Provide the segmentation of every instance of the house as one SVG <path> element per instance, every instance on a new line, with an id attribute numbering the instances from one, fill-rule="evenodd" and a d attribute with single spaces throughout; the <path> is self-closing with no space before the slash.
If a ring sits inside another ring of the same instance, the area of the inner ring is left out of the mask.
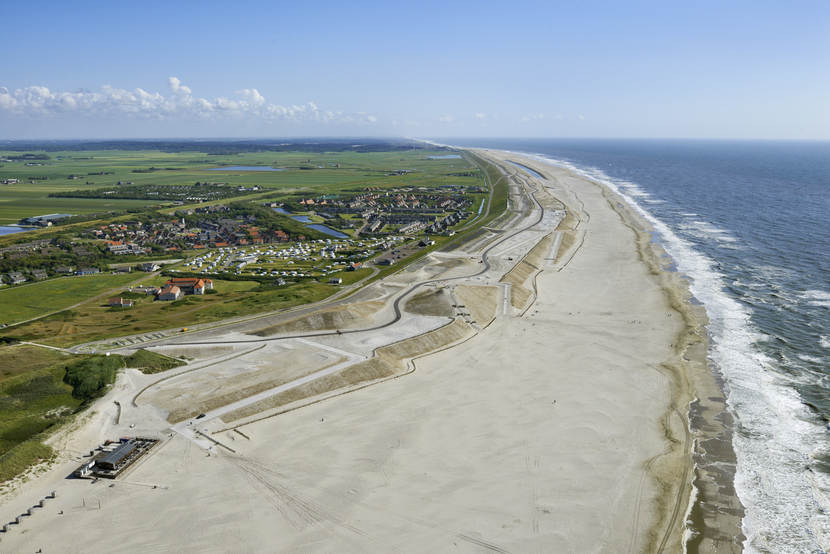
<path id="1" fill-rule="evenodd" d="M 392 258 L 385 258 L 375 262 L 379 265 L 388 265 L 390 266 L 395 264 L 395 260 Z"/>
<path id="2" fill-rule="evenodd" d="M 46 271 L 42 270 L 33 270 L 31 273 L 32 277 L 36 280 L 44 280 L 48 278 Z"/>
<path id="3" fill-rule="evenodd" d="M 348 271 L 355 271 L 361 267 L 363 263 L 359 262 L 350 262 L 346 269 Z"/>
<path id="4" fill-rule="evenodd" d="M 170 278 L 166 284 L 168 286 L 174 286 L 180 289 L 185 294 L 191 294 L 200 295 L 204 294 L 206 290 L 213 290 L 213 283 L 211 279 L 193 278 Z"/>
<path id="5" fill-rule="evenodd" d="M 114 307 L 125 308 L 133 306 L 133 301 L 122 297 L 109 298 L 108 303 L 110 307 Z"/>
<path id="6" fill-rule="evenodd" d="M 19 272 L 9 272 L 5 278 L 6 282 L 13 285 L 23 283 L 27 281 L 23 274 Z"/>
<path id="7" fill-rule="evenodd" d="M 338 285 L 342 284 L 343 281 L 342 278 L 333 278 L 329 280 L 329 284 Z"/>
<path id="8" fill-rule="evenodd" d="M 58 266 L 54 269 L 56 273 L 65 274 L 70 274 L 74 273 L 75 269 L 75 268 L 71 266 L 61 265 L 63 266 Z"/>
<path id="9" fill-rule="evenodd" d="M 141 271 L 148 272 L 152 272 L 156 271 L 160 269 L 159 265 L 153 262 L 147 262 L 140 264 L 140 266 L 139 267 Z"/>
<path id="10" fill-rule="evenodd" d="M 132 272 L 132 266 L 126 265 L 128 266 L 121 266 L 116 269 L 120 273 L 128 273 Z"/>
<path id="11" fill-rule="evenodd" d="M 76 275 L 91 275 L 100 273 L 100 269 L 92 267 L 87 267 L 85 268 L 81 268 L 76 271 Z"/>
<path id="12" fill-rule="evenodd" d="M 183 294 L 181 290 L 178 286 L 168 284 L 163 288 L 160 291 L 157 297 L 158 300 L 165 301 L 174 301 L 179 299 Z"/>

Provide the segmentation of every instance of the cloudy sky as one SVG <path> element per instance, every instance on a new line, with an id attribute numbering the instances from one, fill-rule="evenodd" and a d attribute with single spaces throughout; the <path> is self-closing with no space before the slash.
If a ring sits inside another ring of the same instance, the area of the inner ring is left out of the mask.
<path id="1" fill-rule="evenodd" d="M 488 1 L 348 2 L 40 2 L 4 2 L 0 17 L 4 21 L 0 67 L 0 135 L 1 139 L 332 136 L 653 137 L 830 139 L 830 2 L 748 0 L 685 2 L 564 2 Z"/>

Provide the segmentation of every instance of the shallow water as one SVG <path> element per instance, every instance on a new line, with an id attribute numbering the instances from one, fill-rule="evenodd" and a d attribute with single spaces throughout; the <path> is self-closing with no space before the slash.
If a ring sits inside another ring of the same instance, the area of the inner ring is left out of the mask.
<path id="1" fill-rule="evenodd" d="M 28 231 L 34 229 L 33 227 L 28 227 L 6 226 L 0 226 L 0 236 L 11 234 Z"/>

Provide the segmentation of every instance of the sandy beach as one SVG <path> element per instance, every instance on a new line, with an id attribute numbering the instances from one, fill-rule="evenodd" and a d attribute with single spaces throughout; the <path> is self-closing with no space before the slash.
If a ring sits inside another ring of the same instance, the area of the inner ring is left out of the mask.
<path id="1" fill-rule="evenodd" d="M 391 318 L 393 298 L 407 293 L 411 283 L 425 282 L 419 291 L 435 291 L 387 330 L 280 340 L 280 333 L 304 329 L 305 321 L 254 323 L 204 332 L 216 342 L 216 348 L 159 343 L 158 349 L 185 348 L 202 363 L 217 363 L 153 385 L 160 376 L 126 372 L 81 429 L 62 438 L 67 449 L 60 464 L 26 483 L 2 502 L 0 522 L 10 521 L 53 489 L 58 497 L 0 536 L 1 552 L 447 552 L 679 552 L 682 547 L 693 474 L 688 406 L 698 396 L 718 399 L 705 362 L 705 320 L 688 302 L 683 281 L 662 268 L 661 254 L 636 214 L 613 193 L 572 173 L 511 152 L 481 151 L 477 153 L 499 165 L 511 185 L 509 212 L 463 250 L 441 253 L 354 296 L 361 320 L 347 323 L 354 331 Z M 95 441 L 117 433 L 156 433 L 164 442 L 123 477 L 111 482 L 64 479 Z M 201 409 L 209 412 L 204 431 L 231 449 L 200 441 L 190 430 L 199 424 L 186 420 Z M 176 402 L 198 386 L 200 409 L 187 411 Z M 110 419 L 114 399 L 125 409 L 117 424 Z M 259 404 L 246 403 L 246 388 L 255 386 Z M 229 398 L 212 401 L 208 381 Z M 478 263 L 488 247 L 488 264 Z M 538 177 L 511 162 L 534 169 Z M 219 362 L 237 352 L 234 362 Z"/>

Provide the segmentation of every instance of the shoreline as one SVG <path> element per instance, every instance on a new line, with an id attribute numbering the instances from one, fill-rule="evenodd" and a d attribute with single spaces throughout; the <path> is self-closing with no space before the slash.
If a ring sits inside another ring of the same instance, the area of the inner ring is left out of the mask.
<path id="1" fill-rule="evenodd" d="M 94 485 L 55 481 L 68 517 L 43 514 L 25 523 L 29 532 L 2 538 L 17 546 L 64 545 L 64 551 L 104 551 L 116 544 L 132 548 L 164 547 L 185 551 L 242 549 L 256 552 L 271 549 L 409 551 L 491 548 L 498 551 L 681 550 L 691 489 L 691 438 L 686 414 L 694 392 L 709 401 L 715 392 L 702 387 L 707 370 L 703 311 L 690 304 L 684 280 L 662 267 L 660 250 L 651 242 L 647 224 L 614 192 L 575 173 L 510 152 L 483 151 L 509 177 L 510 195 L 501 233 L 543 214 L 568 206 L 564 220 L 540 218 L 538 225 L 496 249 L 492 270 L 458 283 L 502 291 L 486 305 L 496 313 L 486 325 L 471 328 L 465 340 L 409 358 L 405 374 L 333 394 L 311 395 L 277 417 L 264 417 L 208 432 L 226 444 L 233 440 L 234 454 L 208 449 L 176 432 L 125 478 L 135 484 L 158 483 L 160 488 Z M 385 349 L 376 337 L 356 335 L 314 338 L 327 349 Z M 132 408 L 125 402 L 122 426 L 159 417 L 150 406 Z M 423 263 L 391 278 L 392 284 L 425 278 Z M 125 375 L 116 385 L 122 398 L 144 383 Z M 98 498 L 112 511 L 78 509 L 82 498 Z M 516 157 L 543 176 L 539 179 L 507 163 Z M 475 269 L 467 251 L 443 254 L 456 257 Z M 38 480 L 25 487 L 27 495 L 49 484 Z M 367 288 L 387 299 L 383 283 Z M 73 434 L 78 438 L 91 430 L 89 422 Z M 487 311 L 470 303 L 469 312 Z M 241 328 L 232 338 L 247 336 Z M 558 251 L 546 257 L 554 243 Z M 262 364 L 269 356 L 256 354 Z"/>
<path id="2" fill-rule="evenodd" d="M 653 226 L 636 211 L 642 208 L 632 199 L 603 183 L 584 175 L 579 175 L 602 189 L 612 208 L 630 221 L 633 229 L 637 234 L 641 260 L 660 281 L 674 309 L 684 317 L 685 327 L 675 342 L 676 358 L 666 362 L 667 369 L 673 373 L 680 397 L 675 400 L 675 409 L 681 410 L 692 436 L 691 448 L 683 448 L 692 463 L 683 494 L 678 494 L 677 506 L 686 504 L 683 544 L 685 552 L 741 552 L 745 537 L 742 530 L 744 510 L 735 490 L 736 455 L 732 443 L 732 416 L 727 409 L 722 379 L 709 364 L 708 317 L 703 306 L 691 302 L 692 294 L 685 278 L 669 267 L 670 258 L 661 245 L 653 240 Z M 557 167 L 553 161 L 541 158 L 541 163 Z M 535 155 L 519 154 L 536 160 Z"/>

